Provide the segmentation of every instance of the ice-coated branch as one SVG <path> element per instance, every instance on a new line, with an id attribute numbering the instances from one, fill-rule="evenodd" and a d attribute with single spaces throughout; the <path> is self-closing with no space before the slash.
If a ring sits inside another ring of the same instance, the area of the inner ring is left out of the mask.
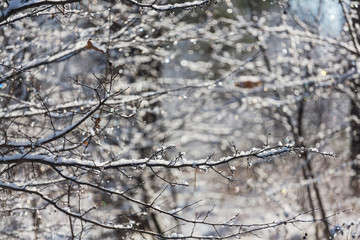
<path id="1" fill-rule="evenodd" d="M 138 2 L 140 1 L 132 0 L 126 0 L 126 1 L 131 3 L 140 7 L 150 8 L 157 11 L 169 11 L 177 9 L 184 9 L 197 7 L 211 3 L 210 2 L 210 0 L 204 0 L 188 2 L 171 4 L 166 4 L 162 5 L 153 3 L 149 4 Z"/>
<path id="2" fill-rule="evenodd" d="M 13 0 L 8 2 L 10 6 L 0 11 L 0 23 L 7 20 L 11 16 L 27 9 L 34 8 L 42 6 L 57 5 L 61 5 L 71 3 L 81 2 L 81 0 L 24 0 Z M 149 8 L 158 11 L 169 11 L 177 9 L 184 9 L 202 6 L 210 3 L 210 0 L 201 0 L 197 1 L 180 3 L 170 4 L 166 4 L 162 5 L 153 3 L 154 4 L 147 4 L 143 3 L 133 0 L 125 0 L 130 3 L 131 3 L 140 7 Z"/>
<path id="3" fill-rule="evenodd" d="M 263 230 L 277 227 L 288 224 L 321 222 L 351 210 L 340 211 L 325 217 L 325 219 L 309 219 L 305 216 L 316 209 L 314 209 L 300 213 L 292 217 L 279 221 L 275 221 L 267 223 L 251 224 L 238 224 L 233 222 L 237 219 L 236 215 L 228 221 L 223 223 L 210 222 L 198 219 L 194 220 L 182 217 L 176 214 L 180 210 L 168 211 L 164 211 L 157 207 L 152 206 L 152 204 L 147 204 L 131 198 L 127 199 L 144 206 L 162 214 L 175 218 L 180 221 L 195 225 L 204 225 L 211 226 L 214 228 L 218 227 L 227 228 L 238 228 L 237 232 L 214 236 L 215 235 L 196 235 L 192 232 L 186 235 L 173 233 L 169 234 L 162 233 L 158 233 L 151 231 L 139 229 L 131 223 L 124 224 L 103 223 L 85 216 L 87 212 L 97 209 L 93 207 L 83 213 L 74 212 L 71 210 L 62 206 L 56 198 L 54 199 L 36 189 L 33 189 L 25 185 L 19 185 L 12 183 L 7 183 L 0 180 L 0 188 L 10 190 L 16 192 L 22 192 L 26 194 L 36 195 L 59 211 L 67 216 L 70 216 L 79 220 L 85 223 L 94 225 L 106 229 L 136 232 L 164 239 L 226 239 L 241 236 Z M 112 194 L 116 194 L 116 191 L 112 191 Z M 208 213 L 212 211 L 211 209 Z"/>
<path id="4" fill-rule="evenodd" d="M 23 11 L 27 9 L 34 8 L 47 5 L 61 5 L 70 3 L 81 2 L 81 0 L 57 0 L 59 1 L 54 0 L 50 1 L 46 0 L 11 0 L 13 1 L 8 1 L 9 5 L 8 7 L 3 10 L 0 10 L 0 22 L 6 21 L 10 16 Z"/>
<path id="5" fill-rule="evenodd" d="M 35 189 L 31 189 L 26 186 L 19 186 L 15 184 L 11 183 L 7 183 L 0 180 L 0 188 L 19 192 L 23 192 L 29 194 L 35 195 L 39 197 L 45 201 L 64 214 L 80 220 L 87 223 L 104 228 L 108 229 L 119 230 L 129 230 L 139 232 L 145 234 L 153 235 L 158 236 L 159 234 L 149 231 L 138 229 L 133 228 L 133 226 L 129 225 L 128 226 L 124 225 L 110 225 L 101 223 L 95 220 L 90 219 L 85 217 L 84 214 L 80 214 L 67 209 L 59 205 L 57 199 L 53 199 L 47 196 L 41 192 Z"/>
<path id="6" fill-rule="evenodd" d="M 29 142 L 31 141 L 25 142 L 18 142 L 20 143 L 12 142 L 7 142 L 5 141 L 0 143 L 0 148 L 2 147 L 13 148 L 11 147 L 20 148 L 30 148 L 43 145 L 56 140 L 62 137 L 71 132 L 80 125 L 87 119 L 92 115 L 105 103 L 108 98 L 104 98 L 99 102 L 97 106 L 92 109 L 83 117 L 80 120 L 73 124 L 60 131 L 56 131 L 51 135 L 47 137 L 37 140 L 39 141 L 33 142 Z"/>
<path id="7" fill-rule="evenodd" d="M 86 169 L 99 169 L 103 170 L 110 169 L 116 169 L 124 167 L 136 167 L 142 169 L 148 167 L 180 168 L 191 167 L 195 168 L 208 167 L 213 167 L 241 159 L 251 157 L 259 159 L 266 159 L 287 153 L 294 152 L 302 153 L 305 152 L 319 154 L 325 156 L 335 157 L 334 153 L 320 152 L 316 149 L 312 148 L 307 149 L 290 146 L 279 146 L 275 147 L 260 149 L 262 148 L 254 148 L 249 151 L 237 153 L 232 156 L 225 157 L 215 160 L 209 158 L 196 160 L 188 160 L 184 158 L 178 159 L 172 161 L 147 158 L 143 159 L 123 159 L 107 161 L 106 162 L 98 160 L 87 160 L 79 158 L 68 158 L 60 156 L 55 156 L 53 157 L 41 155 L 34 155 L 26 153 L 24 154 L 18 154 L 10 156 L 0 156 L 0 164 L 24 163 L 26 162 L 35 163 L 39 163 L 52 166 L 70 166 Z M 41 141 L 45 143 L 45 140 Z"/>

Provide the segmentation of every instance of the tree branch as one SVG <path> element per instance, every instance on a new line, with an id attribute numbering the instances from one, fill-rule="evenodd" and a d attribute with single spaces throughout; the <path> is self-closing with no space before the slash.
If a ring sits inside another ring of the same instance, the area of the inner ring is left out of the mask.
<path id="1" fill-rule="evenodd" d="M 61 5 L 70 3 L 81 2 L 81 0 L 68 0 L 52 1 L 44 0 L 46 1 L 32 0 L 12 0 L 14 1 L 9 1 L 9 6 L 4 10 L 0 10 L 0 23 L 7 20 L 10 16 L 18 13 L 23 11 L 27 9 L 34 8 L 46 5 Z"/>

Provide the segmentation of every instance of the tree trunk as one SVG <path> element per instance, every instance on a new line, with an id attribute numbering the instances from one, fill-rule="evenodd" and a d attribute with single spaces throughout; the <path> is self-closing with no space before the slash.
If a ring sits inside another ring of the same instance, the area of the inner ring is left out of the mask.
<path id="1" fill-rule="evenodd" d="M 360 194 L 360 163 L 355 160 L 360 158 L 360 112 L 359 103 L 360 79 L 355 79 L 351 84 L 351 88 L 354 93 L 355 97 L 351 99 L 350 112 L 351 116 L 351 120 L 350 125 L 351 129 L 350 136 L 351 134 L 350 157 L 350 161 L 352 161 L 352 169 L 356 172 L 355 176 L 351 180 L 351 185 L 355 192 L 355 193 Z M 351 15 L 353 28 L 357 37 L 357 41 L 360 42 L 360 8 L 358 7 L 360 4 L 360 0 L 356 0 L 351 2 Z"/>

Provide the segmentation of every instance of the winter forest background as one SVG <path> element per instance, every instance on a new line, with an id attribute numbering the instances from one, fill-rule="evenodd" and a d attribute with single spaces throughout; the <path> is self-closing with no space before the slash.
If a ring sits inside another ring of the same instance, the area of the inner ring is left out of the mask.
<path id="1" fill-rule="evenodd" d="M 333 0 L 248 1 L 242 0 L 51 0 L 9 0 L 0 2 L 0 239 L 295 239 L 360 239 L 360 83 L 359 79 L 360 35 L 359 1 Z"/>

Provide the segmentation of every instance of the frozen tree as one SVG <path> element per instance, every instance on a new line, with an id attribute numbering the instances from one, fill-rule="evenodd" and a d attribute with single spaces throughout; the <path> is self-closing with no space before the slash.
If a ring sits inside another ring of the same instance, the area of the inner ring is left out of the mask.
<path id="1" fill-rule="evenodd" d="M 344 1 L 212 1 L 208 0 L 161 1 L 10 0 L 0 3 L 0 144 L 1 234 L 14 238 L 139 239 L 221 239 L 269 236 L 280 239 L 293 237 L 334 238 L 340 234 L 359 234 L 352 226 L 358 226 L 356 216 L 348 208 L 359 209 L 355 194 L 359 192 L 357 175 L 350 171 L 351 167 L 359 174 L 356 159 L 359 153 L 358 38 L 358 4 Z"/>

